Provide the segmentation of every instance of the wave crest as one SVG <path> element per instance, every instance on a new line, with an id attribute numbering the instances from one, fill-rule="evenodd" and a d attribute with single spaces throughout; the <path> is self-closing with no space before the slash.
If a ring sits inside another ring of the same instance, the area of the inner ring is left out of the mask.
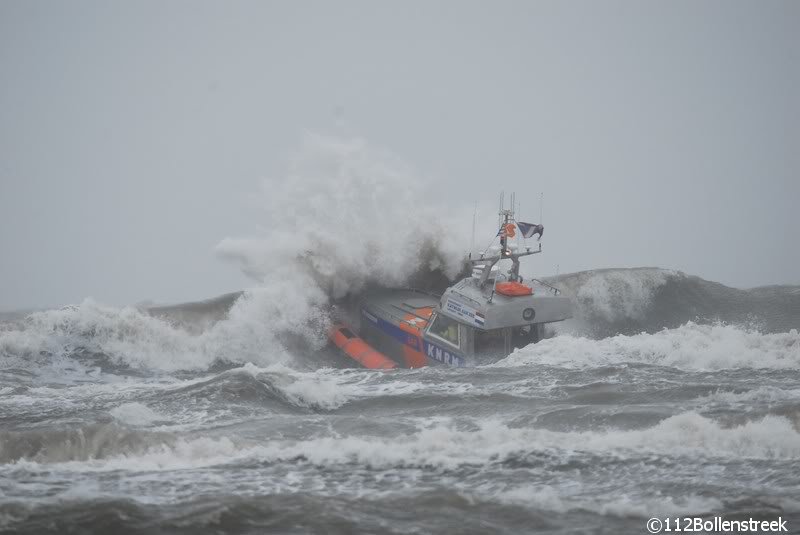
<path id="1" fill-rule="evenodd" d="M 676 329 L 667 329 L 651 334 L 643 333 L 631 336 L 619 335 L 599 340 L 567 335 L 558 336 L 518 350 L 493 366 L 512 366 L 547 365 L 571 367 L 593 367 L 629 363 L 659 365 L 691 370 L 718 370 L 732 368 L 800 369 L 800 334 L 794 329 L 786 333 L 763 334 L 756 331 L 725 324 L 701 325 L 690 322 Z"/>

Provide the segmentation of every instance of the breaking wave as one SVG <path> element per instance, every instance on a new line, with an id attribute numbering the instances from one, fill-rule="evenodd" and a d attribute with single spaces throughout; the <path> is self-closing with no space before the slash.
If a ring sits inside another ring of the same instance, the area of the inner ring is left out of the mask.
<path id="1" fill-rule="evenodd" d="M 144 310 L 135 307 L 111 308 L 88 299 L 79 305 L 30 314 L 24 321 L 6 325 L 0 332 L 0 353 L 6 357 L 6 366 L 27 369 L 45 366 L 72 367 L 76 358 L 89 369 L 99 365 L 102 369 L 204 370 L 223 362 L 239 365 L 250 362 L 260 366 L 279 364 L 298 366 L 298 353 L 309 354 L 323 345 L 330 297 L 309 273 L 295 273 L 292 280 L 305 279 L 307 284 L 300 295 L 291 285 L 275 284 L 204 303 Z M 750 299 L 749 313 L 737 316 L 731 312 L 730 301 L 719 297 L 674 303 L 673 295 L 691 293 L 699 288 L 719 290 L 717 284 L 681 274 L 648 268 L 636 270 L 604 270 L 561 277 L 564 288 L 575 296 L 577 317 L 555 328 L 561 335 L 515 352 L 501 364 L 514 366 L 532 362 L 574 366 L 635 362 L 672 366 L 689 369 L 716 369 L 742 367 L 797 368 L 800 364 L 797 329 L 787 327 L 800 325 L 793 303 L 799 295 L 789 289 L 725 290 L 743 300 Z M 192 315 L 201 317 L 202 328 L 191 322 Z M 310 367 L 324 366 L 325 361 L 312 361 Z M 204 324 L 211 314 L 220 316 L 209 324 Z M 697 314 L 701 307 L 709 313 Z"/>
<path id="2" fill-rule="evenodd" d="M 766 334 L 736 326 L 719 324 L 701 325 L 690 322 L 675 329 L 667 329 L 651 334 L 643 333 L 631 336 L 619 335 L 599 340 L 567 335 L 558 336 L 518 350 L 493 366 L 503 366 L 550 365 L 572 367 L 592 367 L 630 363 L 666 366 L 690 370 L 716 370 L 732 368 L 755 368 L 800 369 L 800 334 L 794 329 L 789 332 Z"/>
<path id="3" fill-rule="evenodd" d="M 28 431 L 8 434 L 1 445 L 0 458 L 4 462 L 50 464 L 62 470 L 164 470 L 205 467 L 236 462 L 272 463 L 277 462 L 309 463 L 318 466 L 358 465 L 373 469 L 428 467 L 451 471 L 463 466 L 494 466 L 506 464 L 536 466 L 544 462 L 556 467 L 565 463 L 590 465 L 596 459 L 591 455 L 615 452 L 624 457 L 639 457 L 654 453 L 670 456 L 696 456 L 787 460 L 800 460 L 800 434 L 787 418 L 770 415 L 731 428 L 691 411 L 670 417 L 647 429 L 561 432 L 544 429 L 512 427 L 498 420 L 480 420 L 466 428 L 441 418 L 420 420 L 414 432 L 397 436 L 329 435 L 301 440 L 271 440 L 261 443 L 225 437 L 177 437 L 162 433 L 133 430 L 111 424 L 57 432 Z"/>
<path id="4" fill-rule="evenodd" d="M 464 226 L 448 224 L 433 206 L 422 203 L 423 184 L 417 174 L 392 155 L 369 146 L 361 139 L 339 140 L 318 136 L 308 136 L 302 149 L 292 160 L 286 180 L 265 183 L 262 201 L 267 218 L 260 236 L 248 238 L 227 238 L 217 246 L 220 256 L 236 262 L 245 273 L 261 284 L 285 282 L 302 292 L 303 286 L 295 286 L 292 274 L 299 268 L 312 275 L 317 285 L 334 298 L 356 291 L 373 281 L 390 286 L 403 284 L 420 269 L 441 271 L 453 277 L 461 270 L 467 241 L 452 231 Z M 459 210 L 458 206 L 449 206 L 450 214 Z M 289 259 L 289 270 L 284 269 Z"/>
<path id="5" fill-rule="evenodd" d="M 767 333 L 783 332 L 800 327 L 800 286 L 772 286 L 741 290 L 677 271 L 654 268 L 632 268 L 628 269 L 601 269 L 562 275 L 550 279 L 574 298 L 576 317 L 558 328 L 560 332 L 572 332 L 599 338 L 621 334 L 636 334 L 643 331 L 652 333 L 665 328 L 675 328 L 687 322 L 704 323 L 725 323 L 754 328 Z"/>
<path id="6" fill-rule="evenodd" d="M 453 278 L 462 268 L 465 240 L 450 231 L 463 225 L 448 225 L 432 208 L 420 203 L 421 181 L 402 162 L 358 139 L 342 140 L 310 135 L 291 162 L 289 172 L 283 180 L 266 182 L 261 199 L 265 215 L 261 233 L 251 238 L 225 238 L 216 248 L 221 257 L 237 264 L 258 286 L 207 302 L 147 309 L 107 307 L 89 299 L 76 306 L 30 314 L 22 323 L 7 324 L 0 334 L 0 354 L 38 362 L 69 354 L 102 355 L 116 365 L 164 370 L 205 369 L 219 362 L 267 364 L 292 361 L 287 354 L 298 349 L 314 351 L 324 344 L 330 302 L 378 281 L 388 285 L 401 285 L 416 277 Z"/>
<path id="7" fill-rule="evenodd" d="M 261 367 L 276 364 L 313 368 L 326 365 L 326 360 L 302 359 L 325 345 L 330 307 L 339 298 L 375 285 L 440 284 L 460 274 L 468 239 L 452 229 L 463 229 L 472 216 L 470 207 L 448 206 L 459 224 L 442 218 L 433 208 L 420 203 L 422 184 L 417 175 L 395 157 L 372 147 L 361 139 L 338 139 L 310 135 L 292 159 L 285 179 L 266 183 L 260 198 L 266 216 L 258 233 L 250 238 L 225 238 L 216 248 L 221 257 L 237 264 L 257 284 L 251 289 L 202 302 L 168 306 L 113 308 L 88 299 L 78 305 L 16 317 L 0 322 L 0 355 L 5 356 L 7 368 L 40 372 L 48 366 L 66 375 L 90 373 L 92 369 L 163 371 L 200 370 L 251 363 Z M 796 367 L 796 333 L 772 337 L 755 333 L 777 334 L 800 326 L 800 290 L 794 286 L 738 290 L 678 272 L 651 268 L 596 270 L 551 277 L 576 303 L 576 318 L 556 326 L 555 331 L 569 335 L 511 356 L 506 365 L 532 359 L 547 362 L 567 362 L 629 360 L 699 368 L 749 366 Z M 608 339 L 598 345 L 582 337 Z M 650 340 L 638 336 L 642 331 L 655 334 Z M 667 345 L 676 344 L 678 351 L 669 353 Z"/>
<path id="8" fill-rule="evenodd" d="M 233 303 L 225 318 L 199 334 L 195 334 L 133 307 L 119 309 L 102 305 L 88 299 L 79 305 L 30 314 L 21 328 L 0 332 L 0 352 L 8 357 L 18 359 L 20 367 L 28 367 L 32 364 L 42 365 L 67 356 L 77 356 L 100 366 L 109 365 L 170 371 L 179 370 L 206 369 L 219 361 L 238 363 L 253 362 L 264 365 L 291 360 L 285 345 L 281 343 L 280 333 L 290 332 L 301 336 L 312 347 L 320 347 L 324 341 L 322 335 L 326 319 L 322 308 L 326 299 L 324 294 L 307 289 L 305 300 L 296 301 L 290 288 L 276 286 L 249 290 Z"/>
<path id="9" fill-rule="evenodd" d="M 503 518 L 496 531 L 523 532 L 536 522 L 561 516 L 550 531 L 593 530 L 601 520 L 614 532 L 641 530 L 640 518 L 657 514 L 797 511 L 797 504 L 783 497 L 797 487 L 793 469 L 800 460 L 800 288 L 786 286 L 738 290 L 675 271 L 650 268 L 593 270 L 550 278 L 575 301 L 575 319 L 552 327 L 556 334 L 490 365 L 476 368 L 429 367 L 389 372 L 349 368 L 324 346 L 331 311 L 339 301 L 383 284 L 433 288 L 458 275 L 468 240 L 454 231 L 472 220 L 472 207 L 447 206 L 459 221 L 455 225 L 420 203 L 422 187 L 414 171 L 362 141 L 309 136 L 283 180 L 265 185 L 263 229 L 251 237 L 223 239 L 216 251 L 252 277 L 254 288 L 199 302 L 160 306 L 109 307 L 90 299 L 64 309 L 0 315 L 0 472 L 0 531 L 54 532 L 163 531 L 296 531 L 298 526 L 323 532 L 337 525 L 381 533 L 391 521 L 397 531 L 418 531 L 423 517 L 428 531 L 461 532 L 465 524 L 492 531 L 485 518 Z"/>

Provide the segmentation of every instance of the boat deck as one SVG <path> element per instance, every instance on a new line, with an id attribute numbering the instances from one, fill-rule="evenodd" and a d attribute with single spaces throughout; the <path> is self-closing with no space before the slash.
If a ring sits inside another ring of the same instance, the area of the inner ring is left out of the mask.
<path id="1" fill-rule="evenodd" d="M 439 301 L 438 296 L 417 290 L 407 289 L 409 290 L 393 290 L 374 295 L 362 302 L 362 307 L 385 320 L 397 325 L 408 324 L 419 329 L 424 328 Z"/>

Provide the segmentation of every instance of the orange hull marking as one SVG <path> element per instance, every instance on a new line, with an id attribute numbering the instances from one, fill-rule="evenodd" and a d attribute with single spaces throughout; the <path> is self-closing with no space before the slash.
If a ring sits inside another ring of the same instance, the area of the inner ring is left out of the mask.
<path id="1" fill-rule="evenodd" d="M 421 351 L 422 347 L 421 331 L 427 326 L 427 322 L 411 314 L 406 314 L 403 321 L 399 323 L 399 328 L 408 334 L 408 342 L 403 345 L 403 355 L 406 366 L 410 368 L 417 368 L 427 365 L 427 359 Z"/>
<path id="2" fill-rule="evenodd" d="M 431 316 L 433 312 L 433 307 L 423 307 L 425 308 L 420 308 L 415 311 L 417 315 L 425 318 L 430 319 Z"/>
<path id="3" fill-rule="evenodd" d="M 395 362 L 373 348 L 360 338 L 356 336 L 345 325 L 336 325 L 330 330 L 329 337 L 337 347 L 338 347 L 347 355 L 367 368 L 374 369 L 393 369 L 398 367 Z"/>
<path id="4" fill-rule="evenodd" d="M 419 351 L 415 350 L 408 346 L 403 346 L 403 354 L 406 366 L 410 368 L 417 368 L 422 367 L 428 365 L 426 357 Z"/>

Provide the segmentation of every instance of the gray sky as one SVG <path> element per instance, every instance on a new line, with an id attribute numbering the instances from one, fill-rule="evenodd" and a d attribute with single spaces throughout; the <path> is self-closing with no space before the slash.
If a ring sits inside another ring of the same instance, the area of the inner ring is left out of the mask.
<path id="1" fill-rule="evenodd" d="M 148 299 L 164 302 L 205 298 L 250 284 L 235 267 L 216 258 L 213 247 L 226 236 L 246 236 L 260 223 L 259 209 L 247 200 L 267 177 L 279 178 L 306 131 L 348 131 L 400 156 L 431 181 L 430 194 L 446 211 L 450 203 L 496 198 L 499 190 L 516 190 L 526 212 L 545 191 L 546 254 L 540 260 L 544 272 L 650 265 L 677 269 L 738 287 L 800 282 L 797 205 L 800 200 L 800 1 L 543 2 L 389 1 L 376 2 L 0 1 L 0 15 L 0 309 L 65 304 L 91 296 L 104 303 L 123 304 Z"/>

